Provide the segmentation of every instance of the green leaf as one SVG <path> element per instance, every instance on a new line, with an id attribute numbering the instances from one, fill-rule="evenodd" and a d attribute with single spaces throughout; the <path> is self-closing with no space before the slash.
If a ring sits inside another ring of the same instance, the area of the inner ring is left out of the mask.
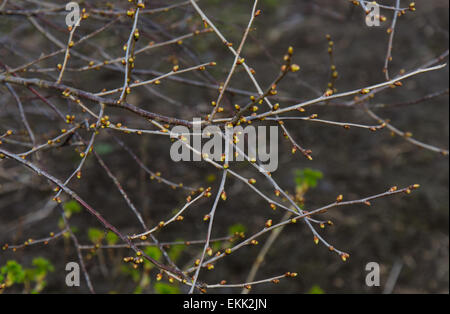
<path id="1" fill-rule="evenodd" d="M 180 292 L 178 287 L 170 285 L 165 283 L 157 282 L 156 284 L 155 282 L 154 288 L 155 292 L 159 294 L 179 294 Z"/>
<path id="2" fill-rule="evenodd" d="M 58 222 L 58 226 L 61 230 L 65 228 L 65 223 L 63 218 L 59 218 Z"/>
<path id="3" fill-rule="evenodd" d="M 47 259 L 40 257 L 33 259 L 32 264 L 34 267 L 35 265 L 35 272 L 37 276 L 39 276 L 47 274 L 48 272 L 52 272 L 54 271 L 54 267 Z"/>
<path id="4" fill-rule="evenodd" d="M 106 240 L 109 246 L 110 245 L 115 245 L 118 241 L 119 239 L 117 235 L 111 231 L 109 231 L 106 236 Z"/>
<path id="5" fill-rule="evenodd" d="M 25 272 L 23 268 L 20 264 L 13 260 L 10 260 L 0 270 L 0 274 L 2 275 L 4 281 L 6 278 L 6 284 L 9 286 L 15 283 L 23 283 L 25 278 Z"/>
<path id="6" fill-rule="evenodd" d="M 153 247 L 149 247 L 145 248 L 144 253 L 152 258 L 156 260 L 159 260 L 161 258 L 162 254 L 162 253 L 158 247 L 157 247 L 151 246 Z"/>
<path id="7" fill-rule="evenodd" d="M 309 188 L 314 188 L 316 187 L 319 180 L 323 178 L 323 174 L 322 172 L 317 170 L 313 170 L 309 168 L 306 168 L 302 170 L 296 170 L 295 175 L 295 181 L 297 186 L 301 186 L 305 185 Z"/>
<path id="8" fill-rule="evenodd" d="M 105 235 L 106 234 L 102 231 L 98 229 L 94 228 L 89 228 L 88 232 L 88 236 L 92 243 L 96 244 L 100 243 L 103 239 Z"/>
<path id="9" fill-rule="evenodd" d="M 180 257 L 182 253 L 185 249 L 186 248 L 184 244 L 182 244 L 172 245 L 168 252 L 169 257 L 175 262 Z M 177 241 L 183 241 L 178 239 Z"/>
<path id="10" fill-rule="evenodd" d="M 74 199 L 63 204 L 63 208 L 65 213 L 67 217 L 69 217 L 73 214 L 81 212 L 82 208 L 80 204 L 76 201 Z"/>
<path id="11" fill-rule="evenodd" d="M 318 285 L 314 285 L 308 292 L 308 294 L 323 294 L 325 293 L 323 289 L 321 289 Z"/>

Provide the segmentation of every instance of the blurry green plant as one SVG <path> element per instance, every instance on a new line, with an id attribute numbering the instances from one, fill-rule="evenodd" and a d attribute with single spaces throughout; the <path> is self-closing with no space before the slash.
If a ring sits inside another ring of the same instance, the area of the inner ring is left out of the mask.
<path id="1" fill-rule="evenodd" d="M 38 294 L 46 287 L 46 278 L 49 272 L 54 272 L 54 267 L 47 259 L 40 257 L 37 258 L 33 259 L 32 264 L 35 267 L 29 268 L 25 268 L 15 260 L 10 260 L 4 266 L 0 268 L 0 285 L 2 285 L 6 288 L 22 284 L 24 285 L 24 291 L 27 293 Z M 0 293 L 4 290 L 1 288 Z"/>
<path id="2" fill-rule="evenodd" d="M 116 234 L 111 231 L 107 231 L 109 232 L 106 235 L 106 241 L 108 245 L 114 245 L 118 243 L 119 238 Z"/>
<path id="3" fill-rule="evenodd" d="M 155 292 L 159 294 L 179 294 L 180 292 L 178 287 L 164 283 L 160 282 L 156 282 L 158 283 L 155 283 L 154 288 Z"/>
<path id="4" fill-rule="evenodd" d="M 100 244 L 103 240 L 105 237 L 105 232 L 100 230 L 96 228 L 89 228 L 88 231 L 88 236 L 90 240 L 93 244 Z"/>
<path id="5" fill-rule="evenodd" d="M 144 251 L 147 255 L 156 260 L 159 261 L 162 255 L 162 253 L 160 249 L 156 247 L 147 247 Z"/>
<path id="6" fill-rule="evenodd" d="M 323 178 L 323 174 L 321 171 L 315 170 L 308 168 L 306 168 L 302 170 L 296 170 L 295 173 L 295 180 L 297 187 L 301 187 L 314 188 L 317 186 L 319 180 Z"/>
<path id="7" fill-rule="evenodd" d="M 304 197 L 308 190 L 316 187 L 319 180 L 323 178 L 323 174 L 321 171 L 315 170 L 308 168 L 303 169 L 295 171 L 295 179 L 296 187 L 295 200 L 299 206 L 299 207 L 303 209 L 305 199 Z"/>
<path id="8" fill-rule="evenodd" d="M 184 250 L 185 250 L 186 246 L 182 244 L 172 245 L 168 252 L 168 254 L 171 260 L 175 261 L 178 260 Z M 180 241 L 180 239 L 176 240 L 179 241 Z"/>
<path id="9" fill-rule="evenodd" d="M 63 207 L 66 217 L 69 218 L 74 214 L 76 213 L 80 213 L 82 209 L 81 205 L 76 201 L 74 200 L 72 200 L 65 203 L 64 203 Z"/>
<path id="10" fill-rule="evenodd" d="M 112 153 L 113 151 L 114 153 L 114 148 L 111 144 L 107 143 L 99 143 L 95 145 L 95 151 L 100 155 L 107 155 Z"/>
<path id="11" fill-rule="evenodd" d="M 243 224 L 237 223 L 239 224 L 235 224 L 229 227 L 229 234 L 232 235 L 236 234 L 237 233 L 246 232 L 246 228 Z"/>
<path id="12" fill-rule="evenodd" d="M 325 294 L 325 292 L 320 286 L 316 285 L 314 285 L 308 292 L 308 294 Z"/>

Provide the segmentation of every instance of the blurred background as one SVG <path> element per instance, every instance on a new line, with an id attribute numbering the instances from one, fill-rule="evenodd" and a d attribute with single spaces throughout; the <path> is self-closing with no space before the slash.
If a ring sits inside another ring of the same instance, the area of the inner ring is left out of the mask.
<path id="1" fill-rule="evenodd" d="M 304 209 L 311 210 L 333 202 L 340 193 L 347 201 L 385 192 L 392 186 L 402 187 L 417 183 L 422 187 L 410 195 L 399 195 L 373 201 L 371 207 L 356 205 L 334 209 L 317 218 L 333 221 L 334 225 L 317 229 L 329 243 L 352 256 L 346 262 L 322 245 L 315 245 L 311 231 L 302 223 L 286 227 L 269 250 L 255 278 L 264 279 L 290 271 L 300 274 L 294 279 L 283 279 L 278 285 L 266 284 L 252 287 L 251 293 L 449 293 L 449 164 L 447 156 L 417 147 L 384 129 L 376 132 L 357 128 L 349 129 L 307 121 L 290 121 L 285 123 L 292 136 L 301 146 L 312 150 L 313 162 L 298 153 L 292 156 L 290 141 L 282 139 L 280 143 L 279 169 L 272 176 L 291 196 L 304 191 Z M 385 81 L 383 69 L 393 11 L 381 10 L 387 20 L 379 27 L 366 27 L 362 9 L 345 0 L 261 0 L 259 6 L 262 13 L 255 21 L 243 51 L 246 62 L 256 71 L 255 77 L 265 90 L 277 76 L 289 45 L 295 48 L 293 59 L 302 69 L 291 74 L 278 85 L 280 107 L 285 107 L 322 95 L 330 79 L 330 62 L 327 33 L 334 41 L 333 62 L 339 73 L 335 86 L 339 92 L 356 89 Z M 149 226 L 167 219 L 184 205 L 188 191 L 153 180 L 118 143 L 112 135 L 125 142 L 150 170 L 173 182 L 196 188 L 212 186 L 214 194 L 220 184 L 221 172 L 206 163 L 172 162 L 169 153 L 171 143 L 165 136 L 133 135 L 101 130 L 93 147 L 121 183 Z M 127 98 L 129 102 L 150 111 L 189 120 L 206 116 L 218 94 L 217 89 L 206 87 L 225 81 L 234 57 L 213 33 L 204 33 L 170 45 L 148 50 L 136 58 L 135 80 L 155 78 L 148 70 L 167 73 L 178 63 L 181 69 L 215 60 L 218 65 L 205 71 L 174 76 L 185 81 L 166 79 L 157 85 L 136 89 Z M 369 104 L 375 113 L 402 131 L 411 132 L 416 140 L 448 150 L 449 134 L 448 66 L 441 70 L 419 75 L 403 81 L 403 88 L 388 89 L 376 95 Z M 65 227 L 60 211 L 51 201 L 54 187 L 15 162 L 3 159 L 0 163 L 0 244 L 19 245 L 30 239 L 41 239 Z M 442 0 L 426 1 L 415 1 L 417 10 L 398 18 L 390 66 L 391 76 L 418 68 L 448 50 L 449 2 Z M 45 245 L 38 244 L 19 249 L 0 251 L 0 274 L 5 277 L 10 272 L 23 273 L 24 279 L 8 287 L 4 292 L 88 293 L 85 282 L 78 288 L 69 288 L 64 283 L 66 263 L 79 260 L 70 237 L 64 236 Z M 184 286 L 155 280 L 156 270 L 148 264 L 135 269 L 121 260 L 132 253 L 126 249 L 82 250 L 87 269 L 96 291 L 103 293 L 165 293 L 188 292 Z M 261 230 L 268 218 L 278 223 L 285 213 L 280 209 L 273 211 L 264 200 L 240 181 L 230 177 L 226 184 L 227 200 L 218 205 L 212 237 L 217 238 L 244 231 L 247 237 Z M 91 156 L 84 165 L 82 178 L 68 184 L 125 235 L 141 232 L 139 223 L 104 170 Z M 0 61 L 12 69 L 60 48 L 34 28 L 27 16 L 0 14 Z M 204 27 L 202 21 L 190 5 L 183 5 L 167 11 L 142 15 L 139 21 L 140 38 L 137 47 L 170 40 Z M 199 4 L 228 40 L 238 46 L 250 16 L 253 0 L 200 0 Z M 128 39 L 132 19 L 122 16 L 102 32 L 75 48 L 78 53 L 94 60 L 123 57 L 123 46 Z M 72 55 L 63 83 L 93 93 L 123 85 L 123 73 L 111 67 L 82 71 L 73 70 L 87 65 L 88 61 Z M 259 246 L 245 247 L 218 262 L 213 271 L 202 270 L 200 279 L 211 284 L 225 279 L 230 283 L 244 282 L 268 235 L 259 238 Z M 69 128 L 41 100 L 24 87 L 14 86 L 23 103 L 25 112 L 40 144 L 57 136 L 62 128 Z M 184 220 L 154 234 L 162 242 L 203 240 L 208 226 L 203 219 L 212 206 L 213 198 L 200 200 L 186 212 Z M 64 197 L 63 206 L 73 231 L 81 245 L 99 245 L 120 243 L 114 236 L 104 233 L 102 226 L 76 203 Z M 1 147 L 19 153 L 29 149 L 19 143 L 29 142 L 13 98 L 4 85 L 0 85 L 0 132 L 15 131 Z M 64 181 L 78 165 L 80 148 L 68 145 L 41 152 L 29 160 Z M 306 114 L 318 114 L 321 119 L 376 125 L 360 106 L 344 107 L 341 101 L 306 107 Z M 33 16 L 46 32 L 65 44 L 68 36 L 64 10 L 52 13 Z M 64 56 L 60 54 L 32 66 L 18 76 L 56 81 L 56 66 Z M 201 253 L 202 245 L 172 245 L 167 251 L 180 268 L 187 269 Z M 59 91 L 37 89 L 64 114 L 87 117 L 73 101 L 62 98 Z M 154 129 L 145 119 L 116 108 L 108 108 L 106 112 L 114 122 L 135 128 Z M 115 16 L 92 14 L 74 34 L 77 40 L 114 20 Z M 273 188 L 247 164 L 235 163 L 231 168 L 245 176 L 258 178 L 258 188 L 273 197 Z M 249 96 L 238 92 L 226 95 L 220 117 L 231 116 L 235 104 L 246 105 Z M 231 88 L 256 94 L 255 87 L 240 67 L 232 78 Z M 381 287 L 367 287 L 365 265 L 375 261 L 381 266 Z M 114 4 L 105 1 L 83 1 L 80 5 L 88 10 L 126 10 L 128 3 Z M 50 2 L 9 1 L 2 10 L 21 10 L 51 7 Z M 173 1 L 151 1 L 146 10 L 182 2 Z M 239 293 L 242 289 L 216 289 L 209 293 Z M 145 252 L 164 261 L 158 249 L 148 248 Z M 231 244 L 226 241 L 213 244 L 214 252 Z M 441 95 L 425 101 L 415 101 L 434 93 Z M 66 1 L 52 1 L 52 5 L 61 6 Z M 391 7 L 396 1 L 379 1 Z M 83 138 L 89 140 L 89 132 L 81 131 Z M 403 7 L 408 7 L 410 1 L 401 1 Z M 89 108 L 98 108 L 86 101 Z"/>

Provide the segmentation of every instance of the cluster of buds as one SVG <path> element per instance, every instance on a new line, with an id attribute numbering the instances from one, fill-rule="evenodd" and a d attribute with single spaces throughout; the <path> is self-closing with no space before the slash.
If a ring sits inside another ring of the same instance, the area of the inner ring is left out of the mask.
<path id="1" fill-rule="evenodd" d="M 245 238 L 245 233 L 243 232 L 235 232 L 234 235 L 235 238 L 241 238 L 241 239 Z"/>
<path id="2" fill-rule="evenodd" d="M 411 194 L 412 190 L 414 190 L 420 188 L 420 185 L 419 184 L 416 184 L 409 186 L 405 191 L 406 194 Z"/>
<path id="3" fill-rule="evenodd" d="M 398 187 L 396 186 L 394 186 L 390 188 L 389 191 L 390 192 L 394 192 L 398 190 Z"/>
<path id="4" fill-rule="evenodd" d="M 1 139 L 4 138 L 5 138 L 12 135 L 13 133 L 13 131 L 11 130 L 7 130 L 4 135 L 1 135 L 0 138 L 0 146 L 2 143 Z M 2 159 L 4 158 L 3 156 Z"/>
<path id="5" fill-rule="evenodd" d="M 74 121 L 76 117 L 74 116 L 76 115 L 66 115 L 66 123 L 68 124 L 72 124 Z"/>
<path id="6" fill-rule="evenodd" d="M 62 202 L 61 198 L 59 197 L 54 197 L 53 200 L 55 202 L 58 204 L 61 204 Z"/>
<path id="7" fill-rule="evenodd" d="M 140 265 L 144 263 L 144 259 L 140 256 L 142 255 L 138 255 L 137 257 L 127 257 L 123 258 L 123 261 L 126 263 L 133 263 L 132 267 L 135 269 L 137 269 L 139 266 Z"/>
<path id="8" fill-rule="evenodd" d="M 101 128 L 108 128 L 111 124 L 109 120 L 110 119 L 108 115 L 103 116 L 100 120 Z M 95 128 L 95 124 L 94 124 L 90 126 L 92 127 L 90 128 Z"/>
<path id="9" fill-rule="evenodd" d="M 209 187 L 205 190 L 204 195 L 204 196 L 208 198 L 212 196 L 211 190 L 213 189 L 210 187 Z"/>
<path id="10" fill-rule="evenodd" d="M 236 63 L 237 65 L 241 65 L 245 63 L 245 58 L 238 58 L 237 62 Z"/>
<path id="11" fill-rule="evenodd" d="M 285 278 L 286 277 L 294 278 L 298 276 L 298 273 L 294 272 L 286 272 L 285 274 Z"/>
<path id="12" fill-rule="evenodd" d="M 347 260 L 350 256 L 350 255 L 346 253 L 342 253 L 340 254 L 342 261 L 346 262 L 344 261 L 348 261 Z"/>
<path id="13" fill-rule="evenodd" d="M 134 18 L 134 16 L 136 12 L 134 8 L 130 9 L 127 11 L 127 16 L 132 17 L 130 18 Z"/>

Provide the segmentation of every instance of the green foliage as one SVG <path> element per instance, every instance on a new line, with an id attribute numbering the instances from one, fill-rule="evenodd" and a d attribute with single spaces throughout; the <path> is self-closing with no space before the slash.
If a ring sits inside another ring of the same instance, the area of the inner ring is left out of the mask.
<path id="1" fill-rule="evenodd" d="M 8 261 L 5 266 L 0 268 L 0 283 L 5 283 L 6 287 L 10 287 L 16 284 L 25 284 L 25 292 L 36 294 L 40 293 L 45 287 L 46 283 L 45 279 L 48 273 L 54 271 L 54 267 L 47 259 L 40 257 L 33 259 L 32 264 L 35 267 L 29 268 L 23 268 L 23 266 L 17 262 L 13 260 Z M 30 288 L 32 283 L 34 283 L 34 287 Z"/>
<path id="2" fill-rule="evenodd" d="M 178 287 L 170 285 L 165 283 L 160 282 L 156 282 L 158 283 L 155 283 L 154 288 L 155 292 L 159 294 L 179 294 L 180 292 Z"/>
<path id="3" fill-rule="evenodd" d="M 34 275 L 37 276 L 45 276 L 48 272 L 52 272 L 54 271 L 54 267 L 47 259 L 40 257 L 33 259 L 32 264 L 32 265 L 36 267 L 33 270 Z"/>
<path id="4" fill-rule="evenodd" d="M 68 218 L 70 218 L 73 214 L 81 212 L 82 208 L 80 204 L 76 201 L 74 199 L 63 204 L 63 208 L 66 216 Z"/>
<path id="5" fill-rule="evenodd" d="M 325 291 L 317 285 L 314 285 L 308 292 L 308 294 L 325 294 Z"/>
<path id="6" fill-rule="evenodd" d="M 11 286 L 14 284 L 19 284 L 24 282 L 25 276 L 25 272 L 23 268 L 20 264 L 13 260 L 10 260 L 0 270 L 0 282 L 2 283 L 6 283 L 7 287 Z"/>
<path id="7" fill-rule="evenodd" d="M 122 265 L 121 268 L 121 270 L 123 274 L 131 276 L 134 282 L 138 282 L 140 278 L 141 275 L 139 270 L 137 269 L 132 268 L 130 265 Z"/>
<path id="8" fill-rule="evenodd" d="M 102 231 L 96 228 L 89 228 L 88 232 L 88 236 L 91 242 L 95 244 L 99 244 L 104 238 L 105 237 L 105 233 Z"/>
<path id="9" fill-rule="evenodd" d="M 118 242 L 119 238 L 116 234 L 110 231 L 106 234 L 106 241 L 108 245 L 114 245 Z"/>
<path id="10" fill-rule="evenodd" d="M 176 262 L 186 247 L 184 244 L 176 244 L 178 245 L 174 245 L 169 249 L 168 254 L 172 261 Z"/>
<path id="11" fill-rule="evenodd" d="M 232 235 L 236 234 L 237 233 L 246 232 L 246 228 L 243 224 L 237 223 L 239 224 L 235 224 L 229 227 L 229 234 Z"/>
<path id="12" fill-rule="evenodd" d="M 158 261 L 159 261 L 162 255 L 162 253 L 158 247 L 154 247 L 153 246 L 145 248 L 144 253 L 154 259 Z"/>
<path id="13" fill-rule="evenodd" d="M 158 247 L 151 246 L 144 249 L 144 253 L 150 257 L 158 261 L 160 260 L 162 256 L 162 252 L 161 251 Z M 143 273 L 141 281 L 146 279 L 144 278 L 149 276 L 147 274 L 149 270 L 153 269 L 154 265 L 149 261 L 145 259 L 144 260 L 144 269 L 147 270 Z"/>
<path id="14" fill-rule="evenodd" d="M 319 180 L 323 178 L 323 174 L 321 171 L 315 170 L 309 168 L 305 168 L 305 169 L 295 171 L 295 181 L 297 186 L 300 187 L 306 186 L 308 188 L 314 188 L 316 187 Z"/>

